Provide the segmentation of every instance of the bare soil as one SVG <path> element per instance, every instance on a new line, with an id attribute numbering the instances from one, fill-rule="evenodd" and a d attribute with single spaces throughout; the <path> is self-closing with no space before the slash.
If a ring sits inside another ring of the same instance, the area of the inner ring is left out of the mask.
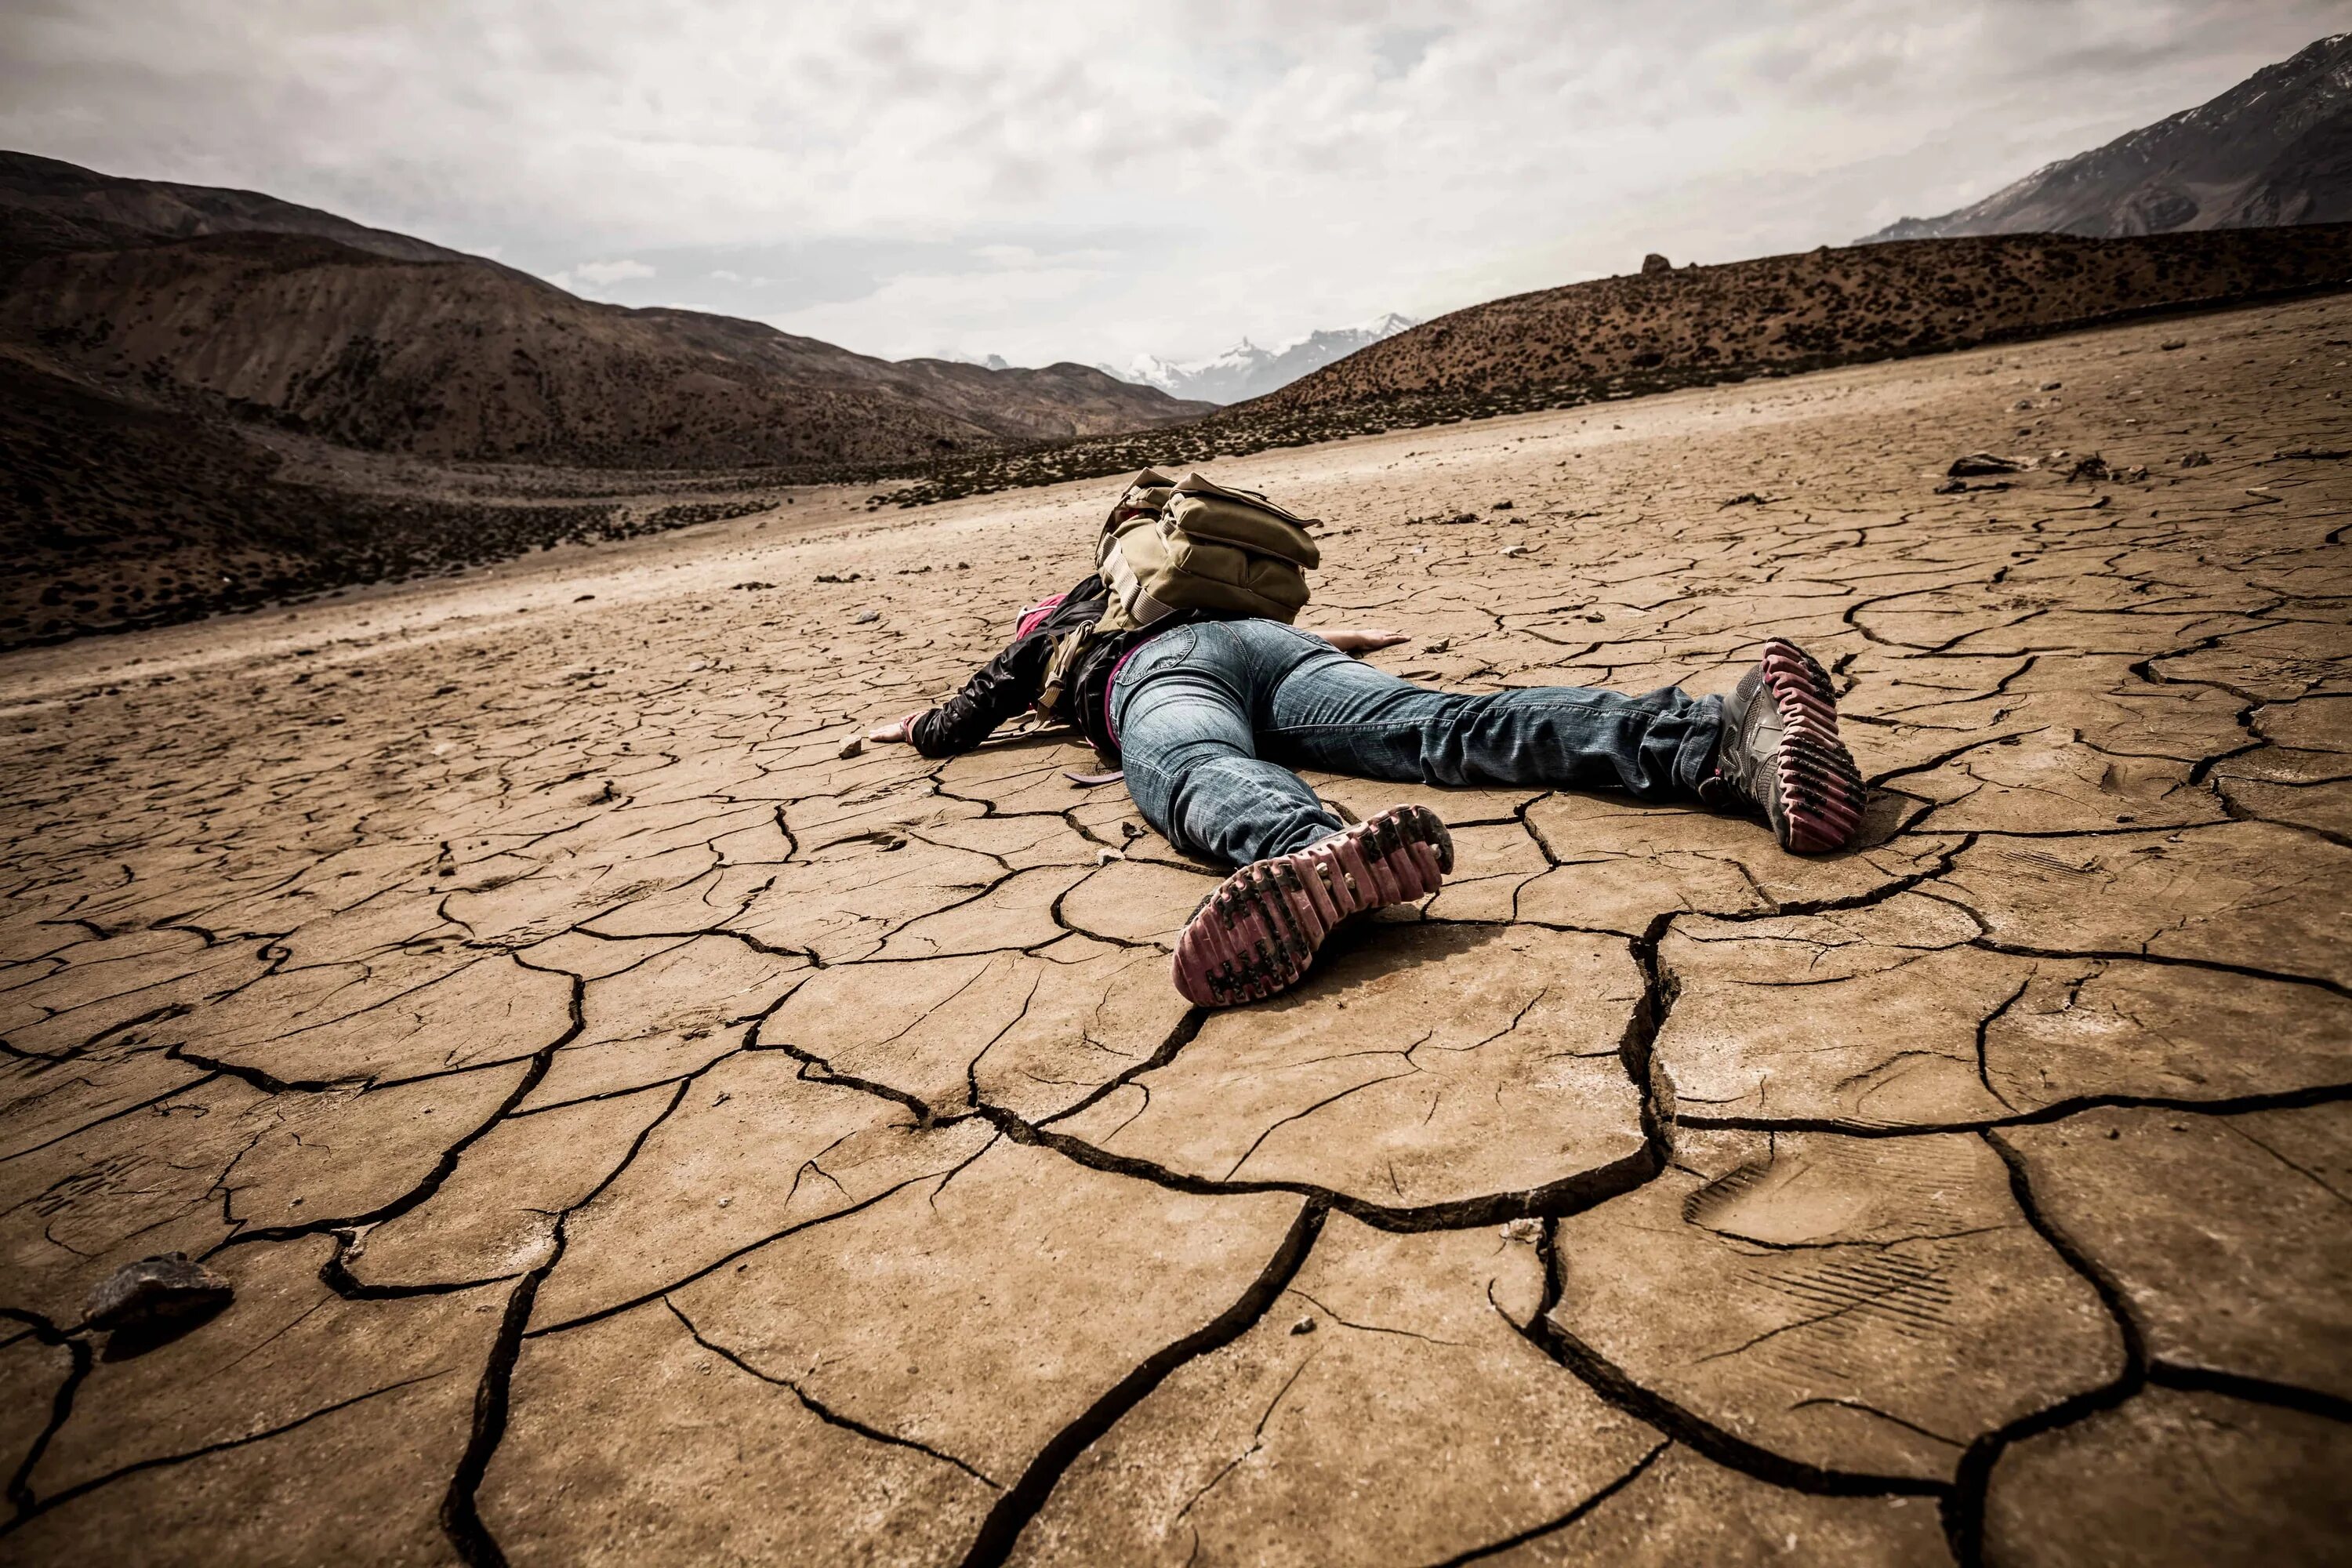
<path id="1" fill-rule="evenodd" d="M 1215 468 L 1328 520 L 1310 623 L 1409 628 L 1389 668 L 1461 689 L 1553 682 L 1724 689 L 1775 634 L 1830 664 L 1874 805 L 1852 853 L 1799 860 L 1748 821 L 1596 795 L 1311 782 L 1348 813 L 1423 798 L 1453 824 L 1460 864 L 1434 900 L 1360 931 L 1285 998 L 1209 1016 L 1168 984 L 1172 935 L 1216 874 L 1170 851 L 1061 737 L 1013 736 L 944 764 L 853 741 L 865 723 L 938 697 L 993 650 L 1021 602 L 1075 575 L 1109 489 L 1093 481 L 873 515 L 857 489 L 802 491 L 794 507 L 303 605 L 13 653 L 0 676 L 0 1384 L 10 1562 L 1061 1563 L 2324 1562 L 2345 1538 L 2352 1435 L 2352 662 L 2350 302 L 2337 298 L 1268 453 Z M 123 1343 L 83 1325 L 89 1289 L 123 1261 L 175 1249 L 231 1280 L 234 1304 L 163 1342 Z M 1951 458 L 1981 448 L 2033 460 L 2015 475 L 1947 489 Z"/>

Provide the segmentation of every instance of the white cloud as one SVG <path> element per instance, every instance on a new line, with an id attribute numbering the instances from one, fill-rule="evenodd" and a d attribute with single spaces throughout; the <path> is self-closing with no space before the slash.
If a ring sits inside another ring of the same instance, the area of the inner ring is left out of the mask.
<path id="1" fill-rule="evenodd" d="M 636 260 L 625 258 L 612 261 L 593 261 L 578 264 L 570 270 L 570 276 L 585 284 L 601 287 L 622 281 L 652 278 L 656 275 L 656 268 Z"/>
<path id="2" fill-rule="evenodd" d="M 99 0 L 29 0 L 0 9 L 0 142 L 122 174 L 250 186 L 472 250 L 500 246 L 510 263 L 646 304 L 689 278 L 721 309 L 774 319 L 866 351 L 911 354 L 977 343 L 1027 363 L 1208 355 L 1245 333 L 1266 342 L 1393 309 L 1423 317 L 1486 297 L 1634 267 L 1645 249 L 1711 261 L 1847 239 L 1902 214 L 1944 210 L 2027 171 L 2209 96 L 2342 23 L 2342 0 L 1657 0 L 1637 7 L 1559 5 L 1555 0 L 1003 0 L 972 3 L 584 0 L 442 8 L 374 0 L 337 6 L 222 6 L 211 0 L 152 0 L 131 26 Z"/>

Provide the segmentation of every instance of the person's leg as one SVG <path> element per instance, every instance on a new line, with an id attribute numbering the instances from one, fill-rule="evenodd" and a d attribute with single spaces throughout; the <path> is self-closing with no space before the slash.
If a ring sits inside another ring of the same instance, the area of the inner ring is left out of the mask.
<path id="1" fill-rule="evenodd" d="M 1291 668 L 1274 690 L 1257 730 L 1268 754 L 1305 765 L 1381 779 L 1454 786 L 1618 787 L 1644 801 L 1694 798 L 1712 768 L 1721 725 L 1721 698 L 1693 698 L 1673 687 L 1636 697 L 1579 688 L 1529 688 L 1480 694 L 1446 693 L 1420 687 L 1324 646 Z"/>
<path id="2" fill-rule="evenodd" d="M 1114 681 L 1110 705 L 1131 795 L 1149 821 L 1181 848 L 1240 865 L 1187 921 L 1171 959 L 1178 991 L 1199 1005 L 1223 1005 L 1267 996 L 1298 981 L 1332 930 L 1350 916 L 1434 893 L 1454 862 L 1450 837 L 1435 814 L 1421 806 L 1400 806 L 1351 826 L 1342 825 L 1292 771 L 1256 757 L 1252 726 L 1276 686 L 1308 649 L 1300 636 L 1271 622 L 1223 622 L 1181 628 L 1148 643 Z"/>
<path id="3" fill-rule="evenodd" d="M 1207 623 L 1170 631 L 1146 644 L 1119 672 L 1112 695 L 1112 714 L 1129 793 L 1148 822 L 1181 850 L 1231 865 L 1241 865 L 1302 848 L 1344 826 L 1294 772 L 1257 757 L 1250 710 L 1265 674 L 1264 664 L 1234 628 L 1253 623 Z"/>
<path id="4" fill-rule="evenodd" d="M 1798 853 L 1827 853 L 1848 846 L 1861 830 L 1869 789 L 1837 729 L 1835 684 L 1825 668 L 1800 647 L 1775 637 L 1729 698 L 1693 698 L 1671 687 L 1639 697 L 1570 688 L 1526 689 L 1475 696 L 1430 691 L 1331 651 L 1297 662 L 1271 695 L 1270 711 L 1257 721 L 1261 747 L 1276 759 L 1381 778 L 1435 784 L 1621 787 L 1640 800 L 1689 798 L 1764 817 L 1783 847 Z"/>

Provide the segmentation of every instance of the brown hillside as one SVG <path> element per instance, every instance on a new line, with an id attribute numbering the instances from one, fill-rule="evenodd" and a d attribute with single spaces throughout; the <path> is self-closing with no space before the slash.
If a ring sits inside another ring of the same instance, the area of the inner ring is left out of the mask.
<path id="1" fill-rule="evenodd" d="M 2052 235 L 2006 236 L 1853 247 L 1601 279 L 1506 298 L 1453 313 L 1363 350 L 1250 405 L 1262 414 L 1370 404 L 1415 395 L 1502 395 L 1574 389 L 1650 375 L 1792 367 L 1961 347 L 2154 308 L 2173 308 L 2352 279 L 2352 225 L 2207 233 L 2102 240 Z"/>
<path id="2" fill-rule="evenodd" d="M 926 361 L 897 365 L 748 321 L 677 310 L 635 310 L 583 300 L 530 277 L 484 263 L 400 260 L 308 236 L 234 233 L 114 250 L 49 255 L 17 267 L 0 299 L 0 340 L 35 347 L 96 384 L 160 402 L 200 406 L 278 424 L 353 447 L 433 458 L 658 468 L 898 462 L 980 447 L 1110 431 L 1182 418 L 1204 410 L 1077 366 L 1002 372 Z"/>

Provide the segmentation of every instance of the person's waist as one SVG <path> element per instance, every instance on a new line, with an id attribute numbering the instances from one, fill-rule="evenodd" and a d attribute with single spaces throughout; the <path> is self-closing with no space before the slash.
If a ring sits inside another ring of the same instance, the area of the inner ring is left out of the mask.
<path id="1" fill-rule="evenodd" d="M 1119 676 L 1135 657 L 1151 640 L 1147 637 L 1138 637 L 1132 645 L 1118 656 L 1104 681 L 1101 710 L 1105 732 L 1115 747 L 1118 742 L 1113 697 Z"/>

